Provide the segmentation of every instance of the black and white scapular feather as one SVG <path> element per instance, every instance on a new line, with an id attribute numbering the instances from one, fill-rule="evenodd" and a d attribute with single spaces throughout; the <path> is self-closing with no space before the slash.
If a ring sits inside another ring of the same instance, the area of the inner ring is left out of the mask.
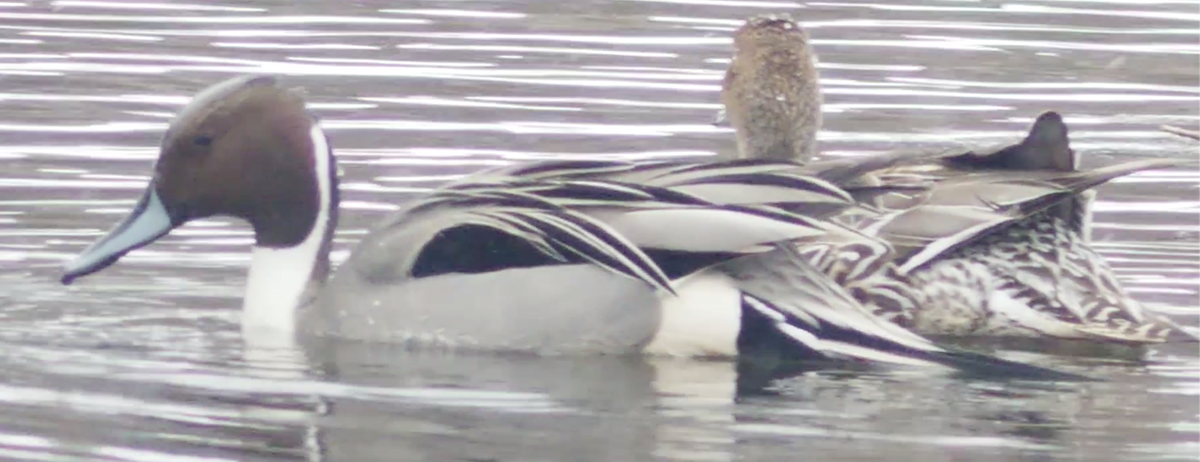
<path id="1" fill-rule="evenodd" d="M 987 356 L 943 348 L 872 313 L 836 281 L 813 266 L 796 249 L 832 240 L 888 248 L 888 244 L 827 218 L 863 207 L 850 193 L 833 183 L 861 173 L 846 173 L 853 167 L 830 163 L 827 169 L 784 162 L 741 161 L 693 163 L 679 162 L 555 161 L 491 169 L 451 183 L 412 203 L 381 224 L 345 265 L 375 287 L 427 283 L 432 286 L 444 278 L 474 275 L 480 280 L 534 272 L 555 275 L 535 284 L 534 292 L 571 285 L 566 275 L 583 265 L 638 283 L 644 293 L 653 294 L 656 303 L 628 308 L 653 312 L 654 325 L 629 339 L 602 323 L 570 326 L 579 341 L 591 344 L 631 343 L 647 353 L 691 356 L 732 356 L 772 345 L 794 359 L 842 359 L 884 364 L 939 365 L 995 374 L 1067 377 L 1047 370 Z M 548 309 L 572 313 L 615 296 L 583 290 L 571 303 Z M 555 313 L 550 317 L 531 315 L 524 321 L 548 324 L 566 322 Z M 504 293 L 478 294 L 502 304 L 509 302 Z M 448 326 L 443 335 L 451 342 L 464 341 Z M 593 307 L 590 312 L 613 308 Z"/>

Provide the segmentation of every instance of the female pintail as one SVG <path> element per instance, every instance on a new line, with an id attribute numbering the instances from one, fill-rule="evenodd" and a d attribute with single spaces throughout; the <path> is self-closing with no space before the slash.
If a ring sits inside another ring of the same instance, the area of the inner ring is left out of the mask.
<path id="1" fill-rule="evenodd" d="M 908 217 L 870 225 L 855 220 L 855 224 L 894 245 L 885 255 L 849 251 L 836 245 L 802 249 L 821 268 L 847 286 L 858 299 L 878 314 L 927 335 L 1046 337 L 1138 344 L 1170 340 L 1196 341 L 1196 337 L 1168 319 L 1147 311 L 1121 287 L 1108 264 L 1089 244 L 1091 189 L 1112 179 L 1147 169 L 1174 166 L 1175 160 L 1137 161 L 1080 172 L 1078 155 L 1070 147 L 1066 127 L 1058 113 L 1048 112 L 1038 118 L 1023 141 L 997 149 L 953 154 L 877 171 L 857 186 L 908 184 L 925 188 L 917 195 L 888 194 L 870 197 L 868 203 L 886 210 L 905 211 Z M 755 159 L 786 159 L 807 163 L 814 155 L 821 102 L 815 56 L 800 25 L 786 15 L 768 15 L 751 18 L 734 34 L 735 53 L 724 81 L 721 96 L 727 121 L 735 127 L 740 157 Z M 996 219 L 997 211 L 1008 218 Z M 842 184 L 851 191 L 856 185 Z"/>

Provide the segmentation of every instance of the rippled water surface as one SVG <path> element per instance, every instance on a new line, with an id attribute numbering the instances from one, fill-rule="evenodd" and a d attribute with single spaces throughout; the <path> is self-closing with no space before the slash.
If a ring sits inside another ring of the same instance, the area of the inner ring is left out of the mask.
<path id="1" fill-rule="evenodd" d="M 242 223 L 216 218 L 191 225 L 69 289 L 57 284 L 58 267 L 130 208 L 147 179 L 165 123 L 197 90 L 236 73 L 273 73 L 304 92 L 328 130 L 343 169 L 343 215 L 336 257 L 341 259 L 369 225 L 397 204 L 452 177 L 491 165 L 547 158 L 712 156 L 732 153 L 732 133 L 712 126 L 720 77 L 731 53 L 729 33 L 749 14 L 786 11 L 805 21 L 820 55 L 828 106 L 822 151 L 831 155 L 1012 140 L 1044 109 L 1063 111 L 1086 165 L 1140 157 L 1196 157 L 1196 143 L 1158 131 L 1161 124 L 1195 128 L 1200 122 L 1200 5 L 1193 1 L 1074 0 L 791 3 L 783 0 L 239 1 L 177 2 L 0 0 L 0 336 L 0 458 L 18 460 L 164 460 L 707 461 L 831 459 L 864 460 L 1194 460 L 1200 452 L 1200 366 L 1194 346 L 1155 348 L 1140 361 L 1008 352 L 1013 357 L 1107 378 L 1106 382 L 1081 384 L 996 383 L 941 376 L 822 372 L 764 384 L 724 363 L 597 359 L 545 359 L 416 353 L 338 344 L 302 355 L 244 353 L 237 321 L 251 235 Z M 1200 220 L 1199 173 L 1183 169 L 1140 174 L 1102 188 L 1096 216 L 1096 244 L 1139 298 L 1189 324 L 1196 324 Z"/>

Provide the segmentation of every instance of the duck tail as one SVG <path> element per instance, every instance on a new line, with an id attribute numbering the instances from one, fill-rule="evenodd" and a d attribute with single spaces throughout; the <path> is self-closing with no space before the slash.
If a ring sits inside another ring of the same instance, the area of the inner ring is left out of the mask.
<path id="1" fill-rule="evenodd" d="M 1062 187 L 1066 188 L 1077 194 L 1081 192 L 1104 184 L 1114 179 L 1149 170 L 1177 167 L 1196 166 L 1196 161 L 1191 159 L 1165 158 L 1135 160 L 1079 172 L 1064 175 L 1059 181 Z"/>
<path id="2" fill-rule="evenodd" d="M 752 355 L 771 348 L 785 360 L 848 360 L 879 365 L 912 366 L 944 366 L 972 375 L 994 377 L 1048 380 L 1089 380 L 1085 377 L 1003 359 L 979 353 L 945 348 L 874 315 L 856 301 L 841 287 L 805 261 L 789 246 L 774 251 L 741 257 L 722 264 L 719 268 L 733 279 L 742 292 L 743 327 L 738 341 L 739 351 Z"/>

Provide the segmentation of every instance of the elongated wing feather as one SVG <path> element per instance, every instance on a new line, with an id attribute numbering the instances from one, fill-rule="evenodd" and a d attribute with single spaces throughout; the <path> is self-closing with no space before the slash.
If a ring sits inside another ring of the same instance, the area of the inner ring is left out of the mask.
<path id="1" fill-rule="evenodd" d="M 822 228 L 812 227 L 728 209 L 698 208 L 684 208 L 629 210 L 600 210 L 587 212 L 641 247 L 692 252 L 751 252 L 765 244 L 822 236 L 828 232 Z"/>
<path id="2" fill-rule="evenodd" d="M 740 258 L 721 265 L 720 269 L 735 279 L 744 294 L 744 302 L 763 316 L 773 321 L 777 330 L 799 344 L 832 358 L 855 359 L 887 364 L 908 365 L 922 365 L 939 364 L 971 372 L 1052 379 L 1084 379 L 1077 376 L 973 353 L 944 348 L 878 317 L 867 311 L 842 288 L 822 274 L 789 248 L 782 248 L 777 251 Z"/>
<path id="3" fill-rule="evenodd" d="M 880 237 L 893 246 L 902 274 L 918 268 L 993 231 L 1012 223 L 1016 219 L 987 209 L 956 206 L 925 205 L 894 213 L 874 222 L 863 229 L 866 234 Z"/>
<path id="4" fill-rule="evenodd" d="M 713 167 L 699 170 L 724 173 L 707 176 L 689 174 L 670 178 L 687 178 L 687 188 L 663 184 L 638 184 L 604 179 L 637 167 L 615 162 L 554 162 L 493 170 L 470 181 L 455 182 L 411 204 L 383 222 L 383 229 L 361 245 L 376 250 L 375 255 L 358 256 L 356 267 L 380 277 L 402 278 L 413 276 L 413 270 L 429 244 L 452 245 L 448 255 L 461 255 L 460 245 L 438 240 L 448 232 L 466 226 L 484 227 L 524 242 L 526 250 L 510 248 L 496 252 L 499 258 L 512 258 L 512 252 L 537 252 L 548 265 L 554 262 L 586 261 L 671 292 L 670 280 L 644 249 L 715 254 L 733 256 L 765 250 L 764 244 L 813 238 L 840 229 L 822 221 L 748 199 L 727 204 L 703 196 L 726 194 L 734 181 L 748 181 L 779 192 L 781 201 L 789 204 L 820 201 L 849 203 L 847 195 L 823 180 L 766 170 L 754 177 L 739 167 L 731 167 L 743 176 L 729 176 L 729 169 Z M 501 268 L 504 262 L 488 262 L 488 250 L 472 253 L 463 270 Z M 645 169 L 660 175 L 696 166 L 656 164 Z M 439 263 L 439 271 L 455 271 L 455 262 Z M 720 194 L 703 191 L 705 186 L 725 186 Z M 523 265 L 535 264 L 537 259 L 519 258 Z"/>
<path id="5" fill-rule="evenodd" d="M 634 244 L 603 222 L 583 213 L 564 207 L 527 189 L 509 189 L 443 190 L 429 196 L 386 220 L 387 227 L 375 233 L 361 244 L 355 266 L 371 279 L 400 279 L 411 277 L 414 266 L 428 245 L 449 230 L 465 226 L 483 226 L 517 238 L 552 261 L 563 261 L 567 253 L 666 290 L 671 291 L 669 280 L 652 260 Z"/>
<path id="6" fill-rule="evenodd" d="M 992 172 L 952 179 L 931 189 L 920 205 L 898 213 L 878 222 L 870 233 L 884 238 L 897 248 L 904 272 L 918 268 L 954 250 L 969 244 L 988 234 L 1000 231 L 1007 225 L 1050 209 L 1112 179 L 1150 169 L 1180 165 L 1183 161 L 1166 159 L 1152 159 L 1129 162 L 1080 172 L 1072 171 Z M 1076 215 L 1064 218 L 1081 223 Z"/>

